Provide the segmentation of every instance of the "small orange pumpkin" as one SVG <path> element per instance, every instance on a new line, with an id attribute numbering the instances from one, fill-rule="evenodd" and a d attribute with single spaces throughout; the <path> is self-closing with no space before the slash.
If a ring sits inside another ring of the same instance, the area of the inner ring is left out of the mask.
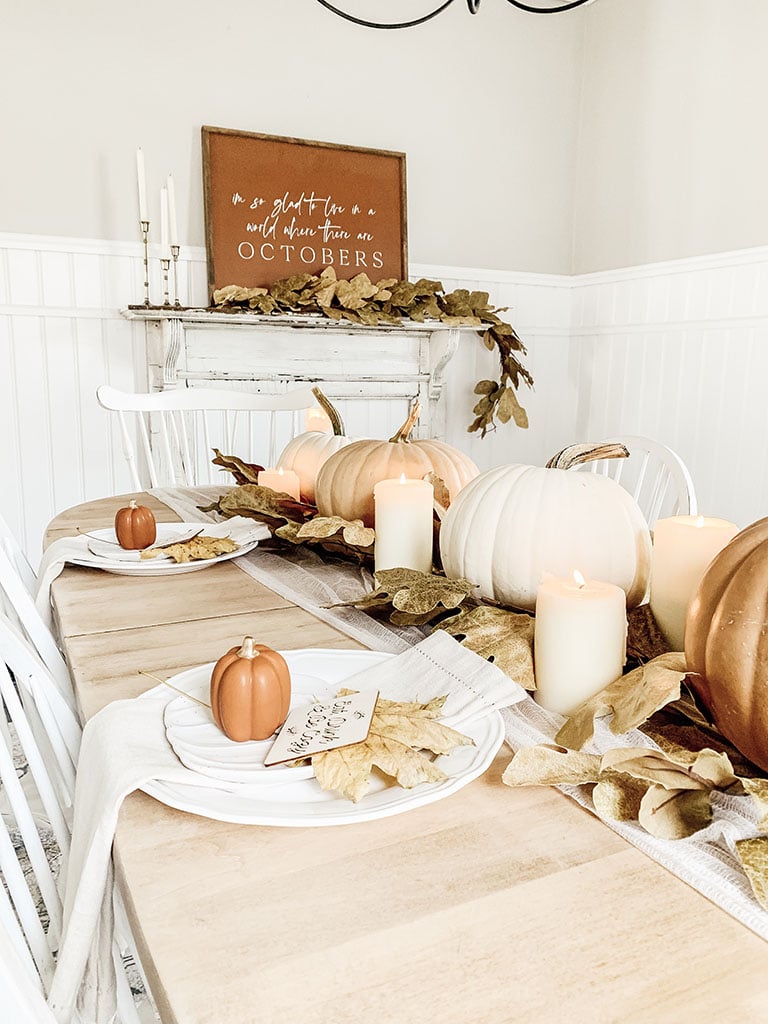
<path id="1" fill-rule="evenodd" d="M 253 637 L 245 637 L 241 646 L 232 648 L 218 660 L 212 672 L 210 693 L 212 711 L 216 724 L 231 739 L 238 742 L 266 739 L 285 721 L 290 707 L 291 685 L 289 668 L 281 655 L 267 646 L 255 643 Z"/>
<path id="2" fill-rule="evenodd" d="M 710 713 L 720 732 L 756 765 L 768 771 L 768 518 L 763 518 L 739 532 L 710 563 L 688 608 L 685 630 L 685 652 L 690 684 Z"/>
<path id="3" fill-rule="evenodd" d="M 117 539 L 119 543 L 124 549 L 133 550 L 144 549 L 154 544 L 156 537 L 156 523 L 155 516 L 149 508 L 137 504 L 135 500 L 131 500 L 130 505 L 122 508 L 116 513 L 114 526 Z"/>

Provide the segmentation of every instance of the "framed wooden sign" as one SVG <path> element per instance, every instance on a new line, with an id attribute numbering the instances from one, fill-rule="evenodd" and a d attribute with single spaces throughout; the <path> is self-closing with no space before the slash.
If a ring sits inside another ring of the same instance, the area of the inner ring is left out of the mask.
<path id="1" fill-rule="evenodd" d="M 404 153 L 353 147 L 204 126 L 202 136 L 207 259 L 209 292 L 231 284 L 249 287 L 266 286 L 282 278 L 303 273 L 319 274 L 326 266 L 333 266 L 339 278 L 349 279 L 364 270 L 373 281 L 388 278 L 407 278 L 406 177 Z"/>

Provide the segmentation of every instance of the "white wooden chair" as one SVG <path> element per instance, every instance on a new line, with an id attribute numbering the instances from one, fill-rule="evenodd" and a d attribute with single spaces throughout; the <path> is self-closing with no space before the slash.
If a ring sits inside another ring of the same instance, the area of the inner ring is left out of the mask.
<path id="1" fill-rule="evenodd" d="M 62 700 L 49 674 L 6 618 L 0 617 L 0 850 L 0 953 L 14 949 L 3 962 L 2 971 L 14 969 L 17 983 L 10 991 L 0 987 L 0 1008 L 5 997 L 15 1000 L 31 1020 L 45 1021 L 49 1018 L 32 1014 L 49 991 L 55 968 L 55 954 L 61 936 L 63 920 L 63 885 L 70 845 L 75 781 L 72 745 L 79 746 L 80 728 L 75 716 Z M 139 1017 L 123 969 L 118 970 L 118 1014 L 121 1024 L 139 1024 Z M 4 1014 L 2 1020 L 26 1020 L 20 1009 L 18 1017 Z M 121 955 L 115 947 L 116 964 L 121 965 Z M 19 779 L 20 763 L 28 774 Z M 59 860 L 58 871 L 52 866 Z"/>
<path id="2" fill-rule="evenodd" d="M 685 464 L 678 454 L 665 445 L 652 439 L 637 435 L 609 437 L 606 441 L 623 444 L 629 451 L 629 458 L 607 459 L 586 463 L 576 468 L 582 471 L 589 471 L 610 477 L 628 490 L 636 500 L 651 530 L 658 518 L 663 516 L 697 514 L 697 505 L 694 483 Z"/>
<path id="3" fill-rule="evenodd" d="M 4 548 L 0 546 L 0 610 L 30 642 L 56 683 L 59 691 L 73 710 L 75 705 L 70 674 L 56 641 L 37 610 L 33 596 L 35 579 L 32 574 L 32 593 L 17 570 L 17 563 L 13 561 Z"/>
<path id="4" fill-rule="evenodd" d="M 34 571 L 15 536 L 1 513 L 0 515 L 0 548 L 6 555 L 28 592 L 33 594 L 35 590 L 36 576 Z"/>
<path id="5" fill-rule="evenodd" d="M 102 407 L 118 414 L 124 454 L 135 490 L 143 490 L 148 480 L 142 481 L 136 454 L 138 444 L 150 487 L 193 486 L 220 481 L 220 471 L 211 464 L 213 446 L 226 454 L 235 454 L 246 461 L 273 466 L 282 447 L 300 430 L 298 413 L 318 404 L 310 386 L 275 394 L 256 394 L 221 389 L 189 388 L 152 393 L 134 394 L 120 391 L 108 385 L 97 388 L 97 398 Z M 290 423 L 278 423 L 279 413 L 291 413 Z"/>

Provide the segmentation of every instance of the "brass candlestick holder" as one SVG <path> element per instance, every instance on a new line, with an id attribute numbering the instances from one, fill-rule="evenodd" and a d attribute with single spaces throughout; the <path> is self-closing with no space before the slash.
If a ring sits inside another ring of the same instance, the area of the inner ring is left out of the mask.
<path id="1" fill-rule="evenodd" d="M 163 306 L 167 308 L 171 306 L 169 295 L 169 273 L 171 260 L 169 256 L 160 260 L 163 274 L 163 291 L 164 295 Z"/>
<path id="2" fill-rule="evenodd" d="M 182 308 L 180 302 L 179 296 L 178 273 L 178 263 L 180 250 L 180 246 L 174 243 L 171 247 L 171 251 L 173 263 L 174 307 L 177 308 Z"/>
<path id="3" fill-rule="evenodd" d="M 149 269 L 148 246 L 148 242 L 150 223 L 148 220 L 140 220 L 143 243 L 144 279 L 144 305 L 147 307 L 151 306 L 149 288 Z"/>

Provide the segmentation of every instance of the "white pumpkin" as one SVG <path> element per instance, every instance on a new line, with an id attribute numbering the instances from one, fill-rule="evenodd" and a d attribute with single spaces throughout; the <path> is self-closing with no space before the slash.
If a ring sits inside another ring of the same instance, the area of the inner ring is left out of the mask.
<path id="1" fill-rule="evenodd" d="M 319 404 L 327 414 L 332 426 L 332 432 L 312 430 L 299 434 L 288 443 L 278 458 L 278 465 L 285 470 L 292 470 L 297 473 L 299 480 L 301 500 L 315 505 L 315 483 L 320 469 L 329 457 L 353 442 L 353 438 L 346 436 L 344 424 L 340 414 L 319 388 L 312 389 Z"/>
<path id="2" fill-rule="evenodd" d="M 538 585 L 546 574 L 569 578 L 576 569 L 588 578 L 610 582 L 624 589 L 630 609 L 644 599 L 649 579 L 651 544 L 649 528 L 634 498 L 613 480 L 598 474 L 511 464 L 484 472 L 461 490 L 441 521 L 440 554 L 447 577 L 465 577 L 478 586 L 482 597 L 533 612 Z M 560 460 L 562 465 L 610 456 L 604 447 L 591 447 L 589 456 L 583 453 L 584 446 L 571 446 L 583 450 L 575 460 Z"/>

